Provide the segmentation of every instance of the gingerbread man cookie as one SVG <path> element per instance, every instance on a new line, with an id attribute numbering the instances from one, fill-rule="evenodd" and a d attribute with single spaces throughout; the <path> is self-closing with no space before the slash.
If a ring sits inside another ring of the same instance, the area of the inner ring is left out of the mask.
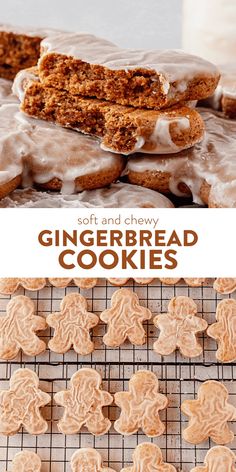
<path id="1" fill-rule="evenodd" d="M 197 339 L 196 334 L 205 330 L 206 330 L 208 325 L 206 321 L 197 316 L 197 305 L 190 297 L 180 296 L 172 299 L 169 304 L 167 313 L 156 316 L 153 321 L 155 326 L 161 331 L 158 340 L 153 344 L 154 351 L 163 356 L 172 354 L 178 347 L 183 356 L 188 357 L 194 357 L 199 356 L 202 352 L 202 348 Z"/>
<path id="2" fill-rule="evenodd" d="M 193 287 L 199 287 L 203 285 L 203 284 L 206 280 L 206 278 L 185 278 L 183 279 L 188 286 Z M 175 285 L 182 279 L 180 278 L 160 278 L 160 280 L 163 284 L 168 285 Z"/>
<path id="3" fill-rule="evenodd" d="M 41 470 L 41 460 L 37 454 L 31 451 L 28 451 L 24 450 L 15 455 L 15 456 L 12 462 L 12 466 L 11 471 L 14 472 L 40 472 Z"/>
<path id="4" fill-rule="evenodd" d="M 95 278 L 73 278 L 75 279 L 69 278 L 49 278 L 49 281 L 52 286 L 59 288 L 64 288 L 68 286 L 69 284 L 73 282 L 76 286 L 82 289 L 89 289 L 95 287 L 97 283 L 97 279 Z"/>
<path id="5" fill-rule="evenodd" d="M 81 448 L 72 455 L 71 462 L 71 468 L 72 472 L 115 472 L 112 468 L 103 467 L 102 458 L 100 454 L 96 450 L 92 448 Z"/>
<path id="6" fill-rule="evenodd" d="M 46 279 L 44 278 L 0 278 L 0 293 L 4 295 L 10 295 L 12 294 L 21 286 L 26 290 L 32 291 L 36 291 L 40 290 L 44 288 L 46 284 Z"/>
<path id="7" fill-rule="evenodd" d="M 228 402 L 228 392 L 225 386 L 221 383 L 213 380 L 210 380 L 203 383 L 198 390 L 198 400 L 186 400 L 181 404 L 181 409 L 184 414 L 189 417 L 189 425 L 183 432 L 183 438 L 188 442 L 192 444 L 198 444 L 210 438 L 217 444 L 226 444 L 234 440 L 234 433 L 229 428 L 227 422 L 232 421 L 236 421 L 236 408 Z"/>
<path id="8" fill-rule="evenodd" d="M 109 419 L 104 417 L 102 410 L 103 407 L 111 404 L 114 398 L 108 392 L 101 390 L 101 376 L 96 370 L 88 368 L 82 368 L 73 375 L 71 379 L 71 388 L 67 390 L 56 393 L 54 397 L 56 403 L 65 408 L 62 419 L 59 421 L 58 426 L 59 431 L 64 434 L 75 434 L 79 432 L 84 424 L 90 433 L 98 436 L 104 434 L 109 430 L 111 423 Z"/>
<path id="9" fill-rule="evenodd" d="M 111 308 L 107 309 L 101 313 L 100 317 L 102 321 L 108 325 L 107 333 L 104 335 L 103 340 L 106 345 L 112 347 L 117 347 L 121 345 L 128 339 L 133 345 L 141 345 L 145 343 L 146 334 L 142 324 L 146 320 L 150 319 L 152 315 L 151 311 L 147 308 L 140 306 L 138 297 L 136 293 L 123 287 L 122 289 L 118 290 L 112 295 L 111 302 Z"/>
<path id="10" fill-rule="evenodd" d="M 0 433 L 8 436 L 16 434 L 20 429 L 23 426 L 29 434 L 37 435 L 45 433 L 47 431 L 48 427 L 47 421 L 45 421 L 40 412 L 40 408 L 48 404 L 51 400 L 51 396 L 39 389 L 39 380 L 37 374 L 31 370 L 22 368 L 14 372 L 10 380 L 10 389 L 0 391 Z"/>
<path id="11" fill-rule="evenodd" d="M 211 338 L 215 339 L 218 343 L 218 349 L 216 352 L 216 358 L 221 362 L 232 362 L 236 360 L 236 300 L 232 299 L 225 299 L 220 302 L 217 307 L 216 314 L 216 318 L 217 322 L 208 327 L 207 333 Z"/>
<path id="12" fill-rule="evenodd" d="M 131 435 L 135 433 L 140 429 L 149 437 L 154 437 L 159 436 L 164 433 L 165 427 L 159 417 L 159 411 L 166 408 L 168 403 L 167 397 L 159 392 L 159 383 L 156 375 L 152 372 L 145 370 L 141 370 L 133 374 L 129 382 L 129 388 L 128 392 L 119 392 L 115 394 L 115 403 L 122 410 L 119 419 L 114 423 L 114 427 L 117 432 L 123 435 Z"/>
<path id="13" fill-rule="evenodd" d="M 133 456 L 133 465 L 122 469 L 121 472 L 142 472 L 140 471 L 147 472 L 176 472 L 176 468 L 173 465 L 165 463 L 163 460 L 161 449 L 155 444 L 151 443 L 142 443 L 137 446 L 134 451 Z"/>
<path id="14" fill-rule="evenodd" d="M 108 281 L 113 285 L 118 286 L 122 286 L 126 284 L 130 279 L 128 278 L 109 278 Z M 149 284 L 155 279 L 152 278 L 134 278 L 133 280 L 137 283 L 142 285 Z"/>
<path id="15" fill-rule="evenodd" d="M 94 349 L 94 344 L 90 338 L 90 330 L 99 323 L 99 317 L 94 314 L 87 311 L 87 301 L 80 293 L 71 293 L 64 297 L 60 305 L 61 311 L 58 313 L 52 313 L 47 318 L 47 324 L 51 327 L 55 329 L 54 337 L 49 341 L 48 345 L 51 350 L 57 353 L 66 353 L 73 346 L 76 353 L 83 355 L 89 355 Z"/>
<path id="16" fill-rule="evenodd" d="M 213 287 L 218 293 L 223 294 L 229 294 L 233 293 L 236 289 L 236 278 L 217 278 L 214 283 L 213 286 Z"/>
<path id="17" fill-rule="evenodd" d="M 236 457 L 234 453 L 228 448 L 224 446 L 214 446 L 207 452 L 204 463 L 204 466 L 195 467 L 189 472 L 236 472 L 235 461 L 236 463 Z"/>
<path id="18" fill-rule="evenodd" d="M 36 334 L 37 331 L 45 330 L 47 326 L 45 319 L 42 317 L 35 315 L 35 309 L 33 301 L 26 296 L 20 295 L 11 299 L 6 308 L 6 315 L 0 317 L 0 359 L 10 360 L 15 358 L 22 348 L 23 353 L 29 356 L 36 356 L 45 351 L 46 349 L 46 343 L 40 340 Z"/>

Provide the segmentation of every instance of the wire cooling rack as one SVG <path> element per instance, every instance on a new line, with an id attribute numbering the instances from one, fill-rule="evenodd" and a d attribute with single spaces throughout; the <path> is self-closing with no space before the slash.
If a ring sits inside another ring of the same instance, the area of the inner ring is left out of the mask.
<path id="1" fill-rule="evenodd" d="M 70 460 L 73 453 L 80 447 L 95 447 L 101 454 L 105 464 L 118 471 L 123 467 L 132 463 L 132 453 L 137 444 L 150 440 L 140 432 L 132 436 L 124 437 L 115 432 L 113 426 L 107 434 L 97 438 L 88 433 L 85 429 L 79 434 L 72 436 L 64 436 L 57 431 L 57 420 L 62 416 L 62 409 L 53 403 L 53 394 L 68 387 L 71 376 L 78 369 L 85 366 L 95 368 L 101 373 L 103 380 L 103 387 L 111 393 L 127 389 L 129 377 L 139 369 L 148 369 L 156 373 L 160 381 L 160 391 L 168 396 L 169 402 L 168 408 L 159 414 L 166 427 L 166 433 L 152 441 L 162 449 L 164 459 L 176 466 L 177 470 L 187 472 L 193 467 L 202 463 L 208 449 L 213 445 L 208 441 L 195 447 L 184 441 L 181 434 L 188 419 L 180 413 L 180 405 L 186 398 L 191 399 L 196 396 L 199 385 L 208 378 L 223 381 L 229 392 L 231 402 L 236 406 L 236 363 L 224 365 L 217 363 L 215 358 L 216 342 L 203 334 L 201 338 L 203 349 L 203 355 L 193 360 L 184 359 L 178 352 L 170 356 L 163 358 L 152 351 L 153 343 L 157 337 L 157 331 L 151 320 L 145 326 L 148 341 L 141 347 L 131 346 L 128 342 L 121 348 L 112 349 L 103 345 L 102 338 L 105 332 L 105 326 L 101 323 L 93 331 L 94 351 L 90 356 L 82 357 L 71 351 L 63 356 L 47 351 L 36 358 L 30 358 L 21 354 L 12 362 L 0 362 L 0 389 L 8 388 L 11 374 L 20 367 L 27 367 L 33 370 L 40 376 L 40 388 L 52 395 L 52 404 L 44 408 L 43 413 L 49 424 L 48 432 L 41 436 L 32 436 L 22 431 L 16 435 L 8 438 L 0 436 L 0 472 L 11 470 L 11 461 L 16 453 L 23 449 L 32 450 L 38 453 L 42 461 L 42 472 L 70 472 Z M 192 297 L 197 303 L 199 316 L 203 316 L 210 324 L 214 322 L 217 303 L 223 298 L 227 298 L 216 293 L 212 287 L 212 280 L 202 287 L 193 289 L 180 282 L 177 286 L 165 286 L 156 281 L 147 286 L 141 286 L 131 282 L 126 285 L 138 294 L 141 304 L 149 307 L 154 314 L 165 312 L 169 301 L 173 296 L 184 295 Z M 60 301 L 67 293 L 80 291 L 87 298 L 89 310 L 98 314 L 110 305 L 111 294 L 117 289 L 102 279 L 92 290 L 81 290 L 73 286 L 61 290 L 49 286 L 38 292 L 28 292 L 23 290 L 16 292 L 30 296 L 35 302 L 36 310 L 41 316 L 59 310 Z M 113 421 L 119 416 L 119 409 L 111 404 L 104 413 Z M 4 312 L 10 297 L 0 297 L 0 314 Z M 40 337 L 48 340 L 51 334 L 49 330 Z M 230 446 L 236 452 L 236 438 Z M 231 425 L 236 435 L 236 423 Z"/>

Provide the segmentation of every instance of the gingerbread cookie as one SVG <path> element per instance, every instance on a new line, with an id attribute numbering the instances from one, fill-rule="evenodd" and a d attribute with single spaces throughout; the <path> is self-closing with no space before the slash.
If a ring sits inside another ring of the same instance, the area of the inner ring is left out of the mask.
<path id="1" fill-rule="evenodd" d="M 48 427 L 47 421 L 45 421 L 41 414 L 40 409 L 46 405 L 51 401 L 51 396 L 39 389 L 39 379 L 36 373 L 26 368 L 22 368 L 14 372 L 10 380 L 10 390 L 0 390 L 0 434 L 8 436 L 16 434 L 20 429 L 23 426 L 28 433 L 34 435 L 44 434 L 47 431 Z"/>
<path id="2" fill-rule="evenodd" d="M 28 451 L 24 450 L 16 454 L 12 462 L 11 472 L 40 472 L 41 470 L 41 460 L 37 454 L 31 451 Z"/>
<path id="3" fill-rule="evenodd" d="M 72 282 L 78 287 L 82 289 L 90 289 L 96 286 L 97 282 L 97 278 L 73 278 L 75 279 L 69 278 L 50 278 L 48 279 L 51 285 L 58 288 L 64 288 L 71 284 Z"/>
<path id="4" fill-rule="evenodd" d="M 113 293 L 111 300 L 111 307 L 102 312 L 100 316 L 101 320 L 108 325 L 107 331 L 103 338 L 104 343 L 108 346 L 113 347 L 118 347 L 124 343 L 127 338 L 133 345 L 141 345 L 145 343 L 146 334 L 143 326 L 143 322 L 150 319 L 152 315 L 151 311 L 147 308 L 140 306 L 138 297 L 136 293 L 126 288 L 123 288 Z"/>
<path id="5" fill-rule="evenodd" d="M 195 467 L 189 472 L 236 472 L 235 461 L 236 463 L 236 457 L 233 451 L 228 448 L 224 446 L 215 446 L 210 449 L 207 453 L 204 462 L 204 466 Z"/>
<path id="6" fill-rule="evenodd" d="M 177 196 L 192 197 L 195 204 L 206 204 L 210 207 L 225 207 L 232 208 L 236 207 L 236 166 L 234 156 L 235 156 L 236 136 L 236 122 L 225 118 L 221 113 L 212 111 L 205 109 L 199 109 L 205 124 L 206 130 L 204 137 L 201 143 L 197 144 L 190 149 L 170 156 L 164 155 L 149 156 L 148 154 L 134 156 L 129 158 L 126 170 L 130 183 L 142 186 L 165 193 L 171 193 Z"/>
<path id="7" fill-rule="evenodd" d="M 207 333 L 211 338 L 215 339 L 218 344 L 218 348 L 216 352 L 216 358 L 221 362 L 232 362 L 236 360 L 236 300 L 232 299 L 225 299 L 220 302 L 217 307 L 216 314 L 216 320 L 217 322 L 208 327 Z"/>
<path id="8" fill-rule="evenodd" d="M 213 287 L 218 293 L 223 294 L 229 294 L 233 293 L 236 289 L 236 278 L 217 278 L 214 283 L 213 286 Z"/>
<path id="9" fill-rule="evenodd" d="M 194 100 L 211 95 L 218 84 L 220 73 L 214 65 L 198 57 L 187 54 L 179 50 L 146 50 L 122 49 L 107 40 L 89 34 L 79 33 L 67 33 L 55 35 L 45 39 L 42 43 L 42 53 L 39 62 L 39 69 L 40 79 L 44 86 L 65 90 L 69 94 L 95 97 L 128 106 L 148 108 L 157 108 L 168 107 L 187 100 Z"/>
<path id="10" fill-rule="evenodd" d="M 18 290 L 20 286 L 26 290 L 31 291 L 36 291 L 40 290 L 44 288 L 46 284 L 46 279 L 44 278 L 0 278 L 0 293 L 4 295 L 10 295 L 14 293 Z"/>
<path id="11" fill-rule="evenodd" d="M 204 104 L 216 110 L 223 110 L 224 115 L 232 119 L 236 118 L 236 63 L 228 63 L 219 66 L 219 68 L 221 75 L 220 81 L 213 95 L 205 100 Z"/>
<path id="12" fill-rule="evenodd" d="M 73 375 L 71 379 L 71 388 L 67 390 L 59 392 L 54 395 L 55 402 L 59 405 L 65 408 L 62 419 L 59 421 L 58 426 L 59 431 L 64 434 L 75 434 L 79 432 L 84 424 L 90 433 L 97 436 L 103 435 L 110 429 L 111 423 L 109 419 L 104 417 L 102 410 L 103 407 L 111 404 L 114 398 L 107 392 L 101 389 L 101 376 L 96 370 L 89 368 L 82 368 Z"/>
<path id="13" fill-rule="evenodd" d="M 81 448 L 72 455 L 71 462 L 71 468 L 72 472 L 116 472 L 112 469 L 107 467 L 103 467 L 102 458 L 99 452 L 92 448 Z"/>
<path id="14" fill-rule="evenodd" d="M 142 472 L 140 471 L 147 472 L 176 472 L 176 468 L 173 465 L 165 463 L 163 460 L 161 449 L 155 444 L 151 443 L 142 443 L 137 446 L 134 451 L 133 456 L 133 466 L 123 468 L 120 472 Z"/>
<path id="15" fill-rule="evenodd" d="M 130 279 L 128 278 L 109 278 L 108 280 L 112 285 L 117 286 L 122 286 L 126 284 Z M 134 281 L 139 284 L 144 285 L 151 283 L 154 279 L 152 278 L 133 278 Z"/>
<path id="16" fill-rule="evenodd" d="M 203 285 L 206 280 L 206 278 L 183 278 L 183 279 L 188 286 L 193 287 L 199 287 Z M 163 284 L 168 285 L 175 285 L 182 279 L 180 278 L 160 278 L 160 280 Z"/>
<path id="17" fill-rule="evenodd" d="M 94 344 L 91 340 L 89 331 L 99 323 L 99 317 L 94 314 L 87 311 L 87 301 L 81 294 L 75 293 L 71 293 L 64 297 L 60 305 L 61 311 L 58 313 L 52 313 L 47 318 L 47 324 L 55 330 L 53 338 L 49 340 L 48 347 L 54 352 L 63 354 L 67 352 L 72 346 L 77 354 L 88 355 L 94 350 Z"/>
<path id="18" fill-rule="evenodd" d="M 141 370 L 133 374 L 129 382 L 129 388 L 128 392 L 119 392 L 115 394 L 115 403 L 121 410 L 120 418 L 114 422 L 114 427 L 117 432 L 123 435 L 131 435 L 135 433 L 140 429 L 149 437 L 156 437 L 162 435 L 165 429 L 164 425 L 159 418 L 159 411 L 165 409 L 168 403 L 167 397 L 159 392 L 159 383 L 155 374 L 146 370 Z"/>
<path id="19" fill-rule="evenodd" d="M 188 442 L 192 444 L 199 444 L 209 438 L 216 443 L 220 445 L 226 444 L 233 441 L 234 437 L 234 433 L 230 429 L 227 423 L 230 421 L 236 421 L 236 408 L 228 402 L 228 390 L 222 383 L 212 380 L 210 380 L 203 383 L 198 390 L 198 400 L 186 400 L 181 404 L 181 409 L 184 414 L 189 417 L 189 425 L 183 432 L 183 438 Z"/>
<path id="20" fill-rule="evenodd" d="M 157 341 L 155 341 L 153 347 L 154 351 L 163 356 L 169 355 L 172 353 L 178 348 L 183 356 L 192 358 L 200 355 L 203 351 L 202 347 L 198 341 L 196 335 L 198 333 L 206 330 L 208 325 L 206 321 L 197 316 L 197 305 L 190 297 L 180 296 L 172 299 L 169 304 L 167 313 L 156 316 L 153 321 L 155 326 L 160 330 L 160 333 Z"/>
<path id="21" fill-rule="evenodd" d="M 46 345 L 44 341 L 40 340 L 36 334 L 36 332 L 45 330 L 47 326 L 45 319 L 42 317 L 35 315 L 35 307 L 33 301 L 28 297 L 20 295 L 11 299 L 6 308 L 6 315 L 0 317 L 0 359 L 10 360 L 15 358 L 21 349 L 25 355 L 32 356 L 37 356 L 46 350 Z"/>

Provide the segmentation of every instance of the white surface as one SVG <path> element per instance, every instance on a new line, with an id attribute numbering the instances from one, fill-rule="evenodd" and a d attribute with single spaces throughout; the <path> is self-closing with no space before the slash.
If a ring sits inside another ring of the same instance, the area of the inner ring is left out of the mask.
<path id="1" fill-rule="evenodd" d="M 165 48 L 178 48 L 181 44 L 181 12 L 182 0 L 176 0 L 130 0 L 49 0 L 10 0 L 6 2 L 2 0 L 0 8 L 0 23 L 9 23 L 24 26 L 49 27 L 75 31 L 87 31 L 115 42 L 124 47 Z"/>
<path id="2" fill-rule="evenodd" d="M 235 61 L 236 39 L 236 0 L 199 0 L 197 9 L 195 0 L 184 0 L 183 17 L 183 46 L 187 51 L 201 56 L 209 60 L 218 64 Z"/>

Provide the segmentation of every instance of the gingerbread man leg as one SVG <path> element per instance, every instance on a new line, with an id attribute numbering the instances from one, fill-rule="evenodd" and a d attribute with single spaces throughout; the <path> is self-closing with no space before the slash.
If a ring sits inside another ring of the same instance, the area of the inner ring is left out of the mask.
<path id="1" fill-rule="evenodd" d="M 27 432 L 30 434 L 34 435 L 36 430 L 40 431 L 45 433 L 47 431 L 48 427 L 47 421 L 43 419 L 39 411 L 40 410 L 34 409 L 30 410 L 30 408 L 27 414 L 27 415 L 24 419 L 24 426 Z"/>
<path id="2" fill-rule="evenodd" d="M 144 415 L 142 422 L 142 429 L 144 433 L 145 434 L 149 437 L 154 437 L 159 436 L 163 434 L 165 430 L 165 427 L 161 420 L 160 421 L 159 413 L 155 414 L 155 409 L 151 409 L 153 410 L 148 413 L 148 415 Z"/>
<path id="3" fill-rule="evenodd" d="M 97 436 L 106 434 L 106 432 L 110 429 L 111 423 L 109 419 L 104 417 L 102 411 L 98 410 L 96 410 L 86 422 L 86 426 L 87 426 L 89 432 Z"/>
<path id="4" fill-rule="evenodd" d="M 45 345 L 44 341 L 40 340 L 36 335 L 31 333 L 31 339 L 29 340 L 28 338 L 21 341 L 21 347 L 24 353 L 29 356 L 36 356 L 45 351 Z"/>
<path id="5" fill-rule="evenodd" d="M 136 323 L 134 329 L 133 327 L 128 330 L 127 333 L 129 339 L 132 344 L 137 345 L 143 345 L 145 341 L 145 333 L 144 329 L 142 325 L 138 323 Z"/>
<path id="6" fill-rule="evenodd" d="M 211 439 L 217 444 L 221 445 L 227 444 L 233 441 L 234 437 L 234 433 L 232 431 L 231 432 L 227 423 L 220 425 L 213 430 L 210 434 Z M 224 438 L 223 440 L 221 439 Z"/>
<path id="7" fill-rule="evenodd" d="M 56 353 L 64 353 L 68 352 L 71 347 L 71 343 L 68 337 L 64 336 L 62 331 L 56 333 L 55 331 L 53 338 L 49 341 L 48 345 L 50 349 L 51 350 Z"/>

